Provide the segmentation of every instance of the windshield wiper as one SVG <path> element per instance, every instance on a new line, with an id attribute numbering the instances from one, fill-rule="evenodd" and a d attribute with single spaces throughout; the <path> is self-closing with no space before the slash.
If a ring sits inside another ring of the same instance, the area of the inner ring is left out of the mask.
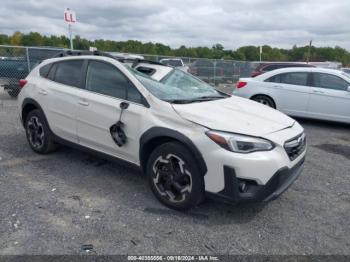
<path id="1" fill-rule="evenodd" d="M 187 99 L 180 99 L 166 100 L 167 102 L 177 104 L 184 104 L 198 102 L 202 102 L 214 100 L 218 99 L 227 98 L 224 96 L 202 96 L 202 97 Z"/>
<path id="2" fill-rule="evenodd" d="M 185 104 L 190 103 L 197 102 L 196 100 L 192 99 L 174 99 L 172 100 L 164 100 L 167 102 L 177 104 Z"/>
<path id="3" fill-rule="evenodd" d="M 198 98 L 195 99 L 198 100 L 196 99 L 200 100 L 208 100 L 219 99 L 227 97 L 222 95 L 221 95 L 218 95 L 214 96 L 202 96 Z"/>

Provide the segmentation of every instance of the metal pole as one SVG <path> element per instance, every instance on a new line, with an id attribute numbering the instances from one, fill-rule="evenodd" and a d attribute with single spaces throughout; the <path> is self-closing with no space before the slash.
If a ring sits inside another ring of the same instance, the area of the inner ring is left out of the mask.
<path id="1" fill-rule="evenodd" d="M 262 60 L 262 46 L 259 46 L 259 57 L 261 63 Z"/>
<path id="2" fill-rule="evenodd" d="M 73 50 L 73 44 L 72 35 L 72 31 L 71 24 L 68 24 L 69 33 L 70 41 L 70 49 Z"/>
<path id="3" fill-rule="evenodd" d="M 29 53 L 28 46 L 26 49 L 26 54 L 27 62 L 28 72 L 32 71 L 31 70 L 30 62 Z"/>
<path id="4" fill-rule="evenodd" d="M 309 64 L 310 60 L 311 49 L 312 41 L 312 40 L 310 40 L 308 49 L 307 60 L 307 64 Z"/>

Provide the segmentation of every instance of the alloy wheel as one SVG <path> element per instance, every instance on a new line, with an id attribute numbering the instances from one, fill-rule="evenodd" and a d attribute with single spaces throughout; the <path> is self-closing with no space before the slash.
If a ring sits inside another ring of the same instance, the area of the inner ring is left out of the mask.
<path id="1" fill-rule="evenodd" d="M 31 116 L 27 123 L 27 132 L 30 144 L 31 144 L 33 148 L 38 149 L 40 149 L 44 144 L 44 136 L 45 136 L 43 124 L 40 121 L 38 117 L 34 116 Z"/>
<path id="2" fill-rule="evenodd" d="M 166 157 L 160 156 L 154 161 L 153 168 L 154 177 L 153 178 L 153 182 L 156 189 L 162 197 L 166 198 L 169 202 L 177 203 L 182 202 L 186 200 L 186 196 L 192 191 L 192 177 L 191 173 L 187 170 L 185 162 L 179 157 L 173 154 L 168 154 Z"/>

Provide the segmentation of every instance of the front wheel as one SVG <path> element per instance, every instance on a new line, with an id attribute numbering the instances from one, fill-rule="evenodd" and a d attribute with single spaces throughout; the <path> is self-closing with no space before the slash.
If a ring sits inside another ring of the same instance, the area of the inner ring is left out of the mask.
<path id="1" fill-rule="evenodd" d="M 153 192 L 159 201 L 171 208 L 181 210 L 189 209 L 199 204 L 204 197 L 204 181 L 203 177 L 195 163 L 193 155 L 186 147 L 179 143 L 175 142 L 170 142 L 158 146 L 152 153 L 148 161 L 146 170 L 150 185 Z"/>
<path id="2" fill-rule="evenodd" d="M 272 108 L 276 108 L 275 105 L 274 101 L 269 97 L 264 95 L 259 95 L 255 96 L 251 98 L 252 100 L 257 102 L 263 104 Z"/>

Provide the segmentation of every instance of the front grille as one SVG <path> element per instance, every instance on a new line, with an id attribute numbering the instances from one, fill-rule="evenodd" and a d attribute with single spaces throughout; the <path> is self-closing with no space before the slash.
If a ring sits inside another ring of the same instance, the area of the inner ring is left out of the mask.
<path id="1" fill-rule="evenodd" d="M 285 142 L 284 147 L 286 152 L 289 157 L 290 160 L 293 161 L 295 159 L 305 150 L 306 146 L 306 141 L 305 134 L 303 133 L 294 138 Z"/>

